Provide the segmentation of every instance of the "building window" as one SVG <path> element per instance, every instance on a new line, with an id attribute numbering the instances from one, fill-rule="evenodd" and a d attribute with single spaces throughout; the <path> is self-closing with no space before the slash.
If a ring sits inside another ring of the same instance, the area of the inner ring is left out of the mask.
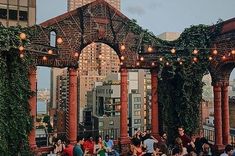
<path id="1" fill-rule="evenodd" d="M 28 19 L 28 12 L 26 11 L 19 11 L 19 20 L 23 21 L 27 21 Z"/>
<path id="2" fill-rule="evenodd" d="M 7 19 L 7 9 L 2 9 L 1 7 L 0 12 L 0 18 L 3 19 Z"/>
<path id="3" fill-rule="evenodd" d="M 134 124 L 140 124 L 141 123 L 141 119 L 134 119 Z"/>
<path id="4" fill-rule="evenodd" d="M 139 97 L 134 97 L 134 102 L 141 102 L 141 98 Z"/>
<path id="5" fill-rule="evenodd" d="M 139 104 L 134 104 L 134 109 L 140 109 L 141 107 L 141 105 Z"/>
<path id="6" fill-rule="evenodd" d="M 9 19 L 12 20 L 17 20 L 17 10 L 9 10 Z"/>
<path id="7" fill-rule="evenodd" d="M 134 111 L 134 116 L 140 116 L 140 111 Z"/>

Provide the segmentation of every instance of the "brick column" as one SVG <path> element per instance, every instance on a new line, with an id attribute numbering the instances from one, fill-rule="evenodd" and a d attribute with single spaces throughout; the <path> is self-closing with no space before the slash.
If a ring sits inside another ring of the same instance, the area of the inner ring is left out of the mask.
<path id="1" fill-rule="evenodd" d="M 214 121 L 215 137 L 215 144 L 217 147 L 218 148 L 222 147 L 223 143 L 222 145 L 222 120 L 221 103 L 221 83 L 217 83 L 213 85 L 214 99 Z"/>
<path id="2" fill-rule="evenodd" d="M 158 93 L 157 89 L 158 83 L 158 79 L 157 74 L 158 74 L 156 69 L 152 69 L 151 72 L 151 131 L 152 135 L 156 138 L 158 136 L 159 132 L 159 123 L 158 118 L 159 120 L 158 105 Z"/>
<path id="3" fill-rule="evenodd" d="M 228 87 L 229 83 L 228 82 L 224 82 L 222 86 L 222 124 L 223 140 L 223 144 L 226 145 L 230 143 L 230 133 L 229 116 L 229 106 L 228 91 Z"/>
<path id="4" fill-rule="evenodd" d="M 36 85 L 37 87 L 36 82 L 37 84 L 36 75 L 36 68 L 37 67 L 34 66 L 30 67 L 29 71 L 29 75 L 30 87 L 31 91 L 35 93 L 36 94 L 31 94 L 33 95 L 29 98 L 30 112 L 31 117 L 32 115 L 33 123 L 33 127 L 29 135 L 29 144 L 32 149 L 35 149 L 37 147 L 35 137 L 36 139 L 36 128 L 35 124 L 36 120 L 36 109 L 37 111 L 36 106 L 37 106 L 36 91 Z"/>
<path id="5" fill-rule="evenodd" d="M 130 141 L 128 138 L 127 127 L 127 118 L 128 120 L 127 113 L 128 107 L 127 102 L 128 96 L 127 98 L 128 91 L 128 87 L 127 89 L 128 84 L 127 79 L 128 81 L 128 70 L 124 68 L 122 68 L 121 71 L 121 85 L 120 89 L 121 97 L 121 102 L 120 119 L 120 134 L 121 152 L 124 156 L 127 151 L 128 147 L 127 143 L 128 145 Z"/>
<path id="6" fill-rule="evenodd" d="M 76 143 L 77 133 L 77 70 L 73 68 L 69 68 L 69 99 L 68 116 L 68 133 L 68 138 L 72 144 L 74 144 Z"/>

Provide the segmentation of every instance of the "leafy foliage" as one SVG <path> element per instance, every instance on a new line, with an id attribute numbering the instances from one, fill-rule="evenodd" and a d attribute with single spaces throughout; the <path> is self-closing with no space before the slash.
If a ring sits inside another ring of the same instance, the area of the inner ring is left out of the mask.
<path id="1" fill-rule="evenodd" d="M 32 128 L 32 119 L 30 115 L 30 112 L 28 100 L 31 94 L 29 81 L 28 76 L 29 67 L 30 63 L 30 58 L 20 59 L 19 54 L 18 46 L 23 45 L 30 44 L 28 40 L 21 41 L 18 35 L 22 32 L 27 32 L 27 34 L 30 34 L 29 30 L 18 27 L 14 27 L 6 28 L 0 24 L 0 75 L 1 73 L 0 82 L 0 140 L 0 153 L 3 155 L 17 155 L 17 153 L 21 153 L 23 155 L 29 155 L 31 154 L 28 141 L 28 135 Z"/>
<path id="2" fill-rule="evenodd" d="M 211 27 L 204 25 L 192 26 L 184 30 L 184 31 L 176 41 L 164 41 L 156 37 L 151 33 L 137 25 L 135 19 L 129 23 L 129 29 L 133 31 L 136 35 L 140 34 L 143 36 L 142 45 L 151 45 L 158 48 L 155 51 L 158 60 L 163 57 L 163 61 L 157 61 L 159 73 L 158 96 L 160 119 L 161 129 L 168 132 L 169 139 L 173 139 L 176 137 L 177 127 L 180 126 L 184 126 L 187 132 L 191 134 L 199 129 L 199 106 L 202 99 L 202 89 L 203 85 L 202 78 L 208 71 L 210 51 L 209 47 L 211 46 L 213 40 L 220 31 L 220 24 L 217 24 L 213 32 Z M 171 53 L 170 49 L 175 47 L 176 53 Z M 192 53 L 196 47 L 198 51 L 197 53 Z M 167 61 L 169 64 L 165 65 Z"/>

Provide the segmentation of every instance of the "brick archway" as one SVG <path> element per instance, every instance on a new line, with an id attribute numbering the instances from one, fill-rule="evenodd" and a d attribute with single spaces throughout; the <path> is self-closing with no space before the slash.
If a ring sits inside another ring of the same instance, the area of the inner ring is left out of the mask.
<path id="1" fill-rule="evenodd" d="M 221 33 L 217 36 L 212 46 L 212 48 L 216 48 L 218 52 L 215 57 L 217 57 L 211 63 L 209 69 L 212 79 L 212 83 L 214 94 L 214 105 L 215 137 L 215 144 L 218 148 L 223 147 L 223 145 L 229 144 L 230 142 L 230 136 L 229 113 L 229 103 L 228 94 L 229 78 L 231 73 L 235 66 L 235 53 L 234 49 L 235 45 L 235 18 L 229 20 L 222 23 Z"/>
<path id="2" fill-rule="evenodd" d="M 139 51 L 144 45 L 140 45 L 142 40 L 141 34 L 136 35 L 128 29 L 128 24 L 130 20 L 117 10 L 103 0 L 99 0 L 49 20 L 32 28 L 38 33 L 31 37 L 32 44 L 28 48 L 29 51 L 34 51 L 38 52 L 34 57 L 35 65 L 38 66 L 59 67 L 57 68 L 69 67 L 70 83 L 70 93 L 69 97 L 70 101 L 69 108 L 71 112 L 69 112 L 69 132 L 68 132 L 70 141 L 75 142 L 77 133 L 76 124 L 76 112 L 72 111 L 77 109 L 77 96 L 76 87 L 77 82 L 76 77 L 76 69 L 78 66 L 78 57 L 84 47 L 93 42 L 105 43 L 115 50 L 122 64 L 121 67 L 121 107 L 122 107 L 120 124 L 121 130 L 121 144 L 124 145 L 128 143 L 127 136 L 127 69 L 131 69 L 135 68 L 140 69 L 151 69 L 152 79 L 152 106 L 152 125 L 156 125 L 152 129 L 153 134 L 157 136 L 158 130 L 158 112 L 157 89 L 157 67 L 153 62 L 157 54 L 151 54 L 145 57 L 146 60 L 141 62 Z M 212 84 L 214 87 L 215 118 L 216 140 L 216 145 L 219 146 L 228 142 L 229 129 L 228 114 L 228 94 L 227 90 L 228 84 L 228 78 L 231 72 L 234 67 L 235 57 L 230 53 L 227 50 L 235 47 L 235 18 L 222 23 L 222 32 L 217 38 L 212 46 L 213 49 L 215 44 L 219 53 L 211 64 L 209 68 L 212 78 Z M 53 47 L 50 46 L 50 32 L 54 31 L 58 37 L 62 38 L 63 42 Z M 52 48 L 54 54 L 50 55 L 46 52 Z M 36 105 L 36 101 L 31 101 L 32 106 Z M 48 59 L 41 59 L 46 55 Z M 223 128 L 219 127 L 223 124 Z M 221 133 L 223 129 L 224 134 Z M 126 48 L 122 47 L 123 44 Z"/>

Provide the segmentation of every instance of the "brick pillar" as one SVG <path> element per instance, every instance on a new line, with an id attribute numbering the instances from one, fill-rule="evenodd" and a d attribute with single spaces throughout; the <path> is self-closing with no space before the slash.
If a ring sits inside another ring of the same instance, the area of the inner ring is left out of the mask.
<path id="1" fill-rule="evenodd" d="M 127 69 L 123 68 L 121 70 L 121 85 L 120 89 L 121 97 L 121 102 L 120 119 L 120 138 L 121 148 L 121 152 L 124 156 L 126 154 L 128 149 L 128 145 L 130 141 L 128 138 L 127 127 L 127 118 L 128 120 L 127 113 L 128 107 L 127 102 L 128 96 L 127 98 L 128 91 L 128 87 L 127 89 L 128 84 L 127 81 L 128 77 L 128 73 Z"/>
<path id="2" fill-rule="evenodd" d="M 230 143 L 230 133 L 229 116 L 229 107 L 228 90 L 228 84 L 229 86 L 228 82 L 224 82 L 222 86 L 222 124 L 223 140 L 223 144 L 226 145 Z"/>
<path id="3" fill-rule="evenodd" d="M 68 117 L 68 133 L 68 138 L 72 144 L 74 144 L 76 143 L 77 133 L 77 70 L 73 68 L 69 68 L 69 100 Z"/>
<path id="4" fill-rule="evenodd" d="M 151 129 L 152 135 L 156 138 L 158 136 L 159 132 L 159 123 L 158 118 L 159 120 L 158 105 L 158 93 L 157 89 L 158 83 L 158 79 L 157 74 L 158 74 L 156 69 L 152 69 L 151 72 Z"/>
<path id="5" fill-rule="evenodd" d="M 36 75 L 36 68 L 37 67 L 33 66 L 31 68 L 30 66 L 29 75 L 30 87 L 31 91 L 35 93 L 36 94 L 31 94 L 33 95 L 29 98 L 30 112 L 31 117 L 32 115 L 33 123 L 33 127 L 29 135 L 29 144 L 32 149 L 35 149 L 37 147 L 35 137 L 36 139 L 36 130 L 35 132 L 36 126 L 35 127 L 36 117 L 36 109 L 37 111 L 36 107 L 37 105 L 36 92 L 36 82 L 37 84 Z"/>
<path id="6" fill-rule="evenodd" d="M 222 147 L 223 143 L 222 145 L 222 120 L 221 103 L 221 84 L 219 83 L 217 83 L 213 85 L 214 99 L 214 121 L 215 137 L 215 144 L 217 148 L 218 148 Z"/>

